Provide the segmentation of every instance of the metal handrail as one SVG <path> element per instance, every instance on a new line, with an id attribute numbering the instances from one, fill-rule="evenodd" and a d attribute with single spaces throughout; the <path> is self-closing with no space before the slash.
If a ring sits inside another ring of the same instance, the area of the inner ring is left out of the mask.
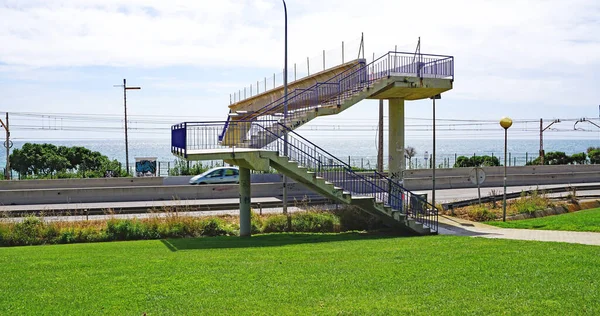
<path id="1" fill-rule="evenodd" d="M 389 206 L 395 211 L 421 222 L 433 230 L 437 230 L 437 218 L 438 210 L 426 200 L 403 187 L 400 183 L 380 173 L 374 171 L 372 175 L 362 175 L 354 171 L 350 165 L 279 122 L 255 120 L 251 121 L 187 122 L 172 126 L 172 150 L 175 154 L 187 156 L 189 150 L 197 148 L 206 149 L 225 148 L 229 146 L 219 144 L 222 140 L 218 140 L 218 132 L 224 124 L 229 124 L 235 134 L 237 127 L 241 133 L 252 134 L 252 130 L 261 130 L 273 137 L 259 137 L 251 147 L 257 147 L 276 151 L 280 154 L 284 154 L 283 149 L 286 142 L 284 138 L 266 127 L 269 124 L 273 124 L 287 131 L 288 135 L 287 145 L 289 158 L 315 171 L 329 181 L 356 195 L 368 195 Z M 243 143 L 235 147 L 244 147 Z"/>
<path id="2" fill-rule="evenodd" d="M 388 58 L 393 54 L 394 58 L 401 57 L 399 54 L 413 55 L 413 53 L 398 52 L 390 51 L 368 64 L 359 64 L 347 69 L 340 73 L 323 82 L 318 82 L 306 89 L 301 89 L 301 93 L 297 93 L 298 89 L 294 89 L 291 94 L 288 94 L 287 99 L 288 104 L 305 95 L 312 92 L 319 92 L 318 88 L 324 85 L 338 84 L 338 96 L 355 86 L 349 86 L 343 91 L 339 87 L 342 81 L 371 68 L 373 74 L 379 73 L 374 69 L 382 69 L 381 76 L 376 76 L 366 81 L 370 82 L 391 74 L 391 63 Z M 286 101 L 284 96 L 262 107 L 259 110 L 241 117 L 238 121 L 245 121 L 262 116 L 267 115 L 274 110 L 283 106 Z M 419 54 L 421 61 L 423 56 L 428 57 L 444 57 L 424 63 L 420 62 L 418 69 L 414 72 L 418 75 L 422 75 L 421 70 L 426 68 L 432 64 L 442 63 L 445 61 L 454 61 L 452 56 L 429 54 Z M 359 69 L 338 80 L 337 82 L 330 82 L 350 71 L 354 70 L 358 65 Z M 309 103 L 308 109 L 320 104 L 318 98 L 316 103 Z M 452 68 L 447 76 L 453 77 L 453 64 Z M 376 68 L 376 63 L 381 62 L 381 66 Z M 226 131 L 226 126 L 221 135 L 221 139 Z M 404 67 L 410 65 L 415 63 L 404 64 Z M 394 61 L 394 67 L 398 68 L 396 64 Z"/>
<path id="3" fill-rule="evenodd" d="M 439 210 L 435 206 L 424 199 L 420 196 L 409 190 L 405 188 L 393 179 L 389 178 L 383 174 L 376 171 L 372 173 L 377 177 L 386 181 L 389 181 L 390 187 L 390 192 L 392 188 L 405 192 L 414 197 L 421 203 L 426 206 L 431 210 L 435 212 L 436 216 Z M 333 159 L 337 160 L 337 163 L 342 165 L 350 172 L 367 181 L 369 181 L 365 178 L 353 171 L 351 166 L 319 146 L 311 142 L 307 139 L 302 136 L 284 125 L 280 123 L 276 123 L 287 129 L 288 137 L 292 134 L 299 138 L 303 140 L 316 149 L 318 149 Z M 265 128 L 268 132 L 273 133 L 269 131 Z"/>

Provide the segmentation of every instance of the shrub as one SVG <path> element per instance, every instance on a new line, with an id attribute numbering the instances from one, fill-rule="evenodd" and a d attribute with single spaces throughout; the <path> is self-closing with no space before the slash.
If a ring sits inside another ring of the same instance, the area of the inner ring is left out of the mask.
<path id="1" fill-rule="evenodd" d="M 531 213 L 535 211 L 545 209 L 550 206 L 552 206 L 548 198 L 543 195 L 540 195 L 537 191 L 533 191 L 531 195 L 526 195 L 525 192 L 522 193 L 520 198 L 511 203 L 510 207 L 517 213 Z"/>
<path id="2" fill-rule="evenodd" d="M 287 229 L 287 217 L 286 215 L 278 214 L 280 215 L 275 215 L 267 217 L 263 222 L 263 226 L 262 230 L 264 233 L 285 232 Z"/>
<path id="3" fill-rule="evenodd" d="M 263 224 L 263 221 L 261 217 L 255 212 L 251 210 L 251 233 L 254 234 L 261 233 Z"/>
<path id="4" fill-rule="evenodd" d="M 333 214 L 329 213 L 319 212 L 308 212 L 306 213 L 297 213 L 292 215 L 292 231 L 295 232 L 328 233 L 335 232 L 340 232 L 340 221 L 338 217 Z"/>
<path id="5" fill-rule="evenodd" d="M 379 218 L 368 213 L 364 211 L 357 207 L 350 206 L 348 207 L 342 207 L 332 211 L 339 219 L 340 224 L 340 228 L 342 231 L 359 230 L 372 230 L 381 229 L 385 227 L 383 223 Z"/>
<path id="6" fill-rule="evenodd" d="M 212 218 L 207 220 L 204 224 L 204 226 L 202 232 L 202 236 L 219 236 L 228 235 L 232 234 L 232 231 L 228 228 L 226 224 L 223 220 L 216 218 Z"/>
<path id="7" fill-rule="evenodd" d="M 239 230 L 236 217 L 200 218 L 180 216 L 175 213 L 168 213 L 165 217 L 154 216 L 143 219 L 122 219 L 110 218 L 106 220 L 88 221 L 60 221 L 47 223 L 36 217 L 27 217 L 20 223 L 6 222 L 0 222 L 0 245 L 5 246 L 48 244 L 58 244 L 123 240 L 131 240 L 211 236 L 236 235 Z M 305 232 L 324 233 L 339 232 L 341 227 L 340 216 L 329 212 L 306 212 L 302 213 L 291 214 L 292 232 Z M 252 211 L 251 215 L 252 233 L 286 232 L 288 227 L 288 217 L 282 214 L 268 216 L 265 220 Z M 382 225 L 377 219 L 357 209 L 353 209 L 344 215 L 348 224 L 353 214 L 362 218 L 354 222 L 346 229 L 364 230 Z"/>
<path id="8" fill-rule="evenodd" d="M 135 229 L 131 221 L 127 220 L 109 219 L 106 224 L 106 232 L 110 240 L 127 240 L 132 239 L 139 236 L 134 233 Z"/>
<path id="9" fill-rule="evenodd" d="M 483 206 L 474 206 L 469 210 L 468 214 L 470 218 L 476 221 L 488 221 L 495 220 L 497 216 L 494 212 Z"/>
<path id="10" fill-rule="evenodd" d="M 30 216 L 25 218 L 22 222 L 14 224 L 12 231 L 13 232 L 8 234 L 8 243 L 12 245 L 35 245 L 43 243 L 42 237 L 42 233 L 45 229 L 45 225 L 38 217 Z"/>
<path id="11" fill-rule="evenodd" d="M 304 232 L 323 233 L 340 232 L 340 218 L 333 214 L 322 212 L 307 212 L 303 213 L 297 213 L 291 214 L 291 232 Z M 288 222 L 287 215 L 280 214 L 271 216 L 264 220 L 263 228 L 263 232 L 267 233 L 280 232 L 284 232 L 288 230 Z"/>

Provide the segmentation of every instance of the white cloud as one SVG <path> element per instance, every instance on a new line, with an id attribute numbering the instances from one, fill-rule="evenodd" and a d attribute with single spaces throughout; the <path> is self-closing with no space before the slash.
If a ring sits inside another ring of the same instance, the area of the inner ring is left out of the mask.
<path id="1" fill-rule="evenodd" d="M 321 51 L 327 49 L 327 60 L 340 57 L 341 40 L 346 42 L 346 59 L 355 57 L 360 33 L 365 32 L 366 57 L 370 60 L 373 52 L 380 54 L 398 45 L 398 50 L 413 52 L 418 35 L 422 37 L 422 52 L 453 55 L 456 59 L 456 87 L 447 100 L 492 100 L 496 102 L 559 105 L 568 100 L 570 104 L 595 104 L 600 97 L 597 87 L 600 50 L 600 3 L 592 0 L 508 1 L 457 1 L 315 0 L 288 0 L 290 69 L 295 61 L 300 71 L 304 71 L 306 56 L 311 56 L 311 72 L 322 69 Z M 171 0 L 80 0 L 30 1 L 0 0 L 0 75 L 17 79 L 35 78 L 45 81 L 86 76 L 84 71 L 66 71 L 81 66 L 110 66 L 151 69 L 169 66 L 196 66 L 210 73 L 211 68 L 227 69 L 234 72 L 241 67 L 265 68 L 265 73 L 256 73 L 255 79 L 271 78 L 273 72 L 279 73 L 283 63 L 283 9 L 280 0 Z M 237 90 L 254 82 L 240 83 L 239 77 L 228 83 L 223 81 L 236 76 L 224 76 L 209 85 L 184 78 L 172 78 L 172 72 L 163 79 L 150 82 L 153 88 L 167 90 L 207 88 L 209 96 L 222 90 Z M 228 96 L 226 91 L 220 100 L 226 103 Z"/>
<path id="2" fill-rule="evenodd" d="M 0 52 L 0 60 L 6 63 L 36 66 L 76 66 L 97 65 L 153 67 L 171 65 L 227 66 L 266 66 L 279 68 L 281 61 L 283 16 L 280 1 L 168 1 L 64 0 L 60 1 L 4 1 L 4 6 L 0 6 L 0 40 L 4 49 Z M 600 51 L 599 35 L 600 27 L 596 19 L 600 7 L 592 1 L 452 1 L 406 2 L 370 1 L 368 5 L 361 1 L 294 1 L 288 0 L 290 47 L 291 62 L 303 61 L 305 57 L 318 55 L 321 50 L 339 46 L 342 40 L 355 40 L 362 31 L 366 32 L 366 53 L 390 50 L 397 43 L 404 50 L 413 50 L 418 35 L 423 38 L 423 51 L 454 55 L 474 66 L 490 66 L 500 68 L 508 66 L 532 68 L 556 65 L 582 65 L 593 61 Z"/>

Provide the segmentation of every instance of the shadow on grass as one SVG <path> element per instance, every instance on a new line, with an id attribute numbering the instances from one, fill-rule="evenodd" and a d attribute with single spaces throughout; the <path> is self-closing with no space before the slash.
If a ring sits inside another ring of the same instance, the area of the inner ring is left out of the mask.
<path id="1" fill-rule="evenodd" d="M 247 238 L 243 238 L 235 236 L 227 236 L 200 238 L 164 239 L 160 241 L 171 251 L 206 249 L 243 248 L 266 247 L 273 247 L 299 244 L 333 242 L 372 239 L 408 237 L 412 235 L 401 234 L 392 232 L 378 233 L 363 233 L 354 232 L 350 233 L 328 234 L 292 233 L 282 233 L 257 235 Z"/>

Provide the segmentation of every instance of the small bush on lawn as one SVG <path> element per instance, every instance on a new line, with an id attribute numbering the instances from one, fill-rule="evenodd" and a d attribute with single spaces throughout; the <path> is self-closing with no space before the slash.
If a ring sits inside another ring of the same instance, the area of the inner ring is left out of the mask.
<path id="1" fill-rule="evenodd" d="M 298 232 L 329 233 L 340 231 L 340 222 L 339 217 L 331 213 L 319 212 L 307 212 L 305 213 L 297 213 L 291 214 L 291 232 Z M 287 215 L 280 214 L 282 215 L 273 215 L 264 220 L 263 229 L 263 233 L 283 232 L 288 231 L 288 222 Z"/>
<path id="2" fill-rule="evenodd" d="M 268 216 L 263 222 L 262 232 L 266 233 L 283 232 L 287 231 L 287 216 L 285 215 L 280 214 L 278 215 Z"/>
<path id="3" fill-rule="evenodd" d="M 340 232 L 340 222 L 339 218 L 333 214 L 321 212 L 320 213 L 316 212 L 315 213 L 311 212 L 312 213 L 297 213 L 292 216 L 292 232 L 330 233 L 335 232 Z"/>
<path id="4" fill-rule="evenodd" d="M 346 207 L 341 207 L 335 210 L 332 210 L 332 213 L 339 217 L 340 227 L 341 231 L 368 230 L 375 230 L 385 228 L 385 226 L 381 220 L 377 217 L 370 214 L 364 211 L 357 207 L 351 206 Z"/>
<path id="5" fill-rule="evenodd" d="M 215 236 L 232 235 L 233 233 L 231 229 L 227 227 L 226 223 L 222 220 L 217 218 L 212 218 L 205 221 L 203 227 L 201 235 L 204 236 L 209 236 L 213 237 Z"/>
<path id="6" fill-rule="evenodd" d="M 263 221 L 261 217 L 255 212 L 252 209 L 251 211 L 251 233 L 254 234 L 261 233 L 261 232 L 263 225 Z"/>
<path id="7" fill-rule="evenodd" d="M 39 219 L 35 217 L 27 217 L 20 223 L 9 224 L 4 231 L 2 241 L 8 245 L 35 245 L 42 244 L 44 238 L 43 233 L 46 229 L 44 223 Z"/>
<path id="8" fill-rule="evenodd" d="M 484 206 L 473 206 L 469 211 L 469 217 L 474 220 L 477 221 L 489 221 L 494 220 L 496 219 L 496 215 L 495 213 Z"/>
<path id="9" fill-rule="evenodd" d="M 545 195 L 540 195 L 537 191 L 533 191 L 531 195 L 527 195 L 523 192 L 521 195 L 521 197 L 510 204 L 510 208 L 517 213 L 531 213 L 538 210 L 542 210 L 553 205 Z"/>

